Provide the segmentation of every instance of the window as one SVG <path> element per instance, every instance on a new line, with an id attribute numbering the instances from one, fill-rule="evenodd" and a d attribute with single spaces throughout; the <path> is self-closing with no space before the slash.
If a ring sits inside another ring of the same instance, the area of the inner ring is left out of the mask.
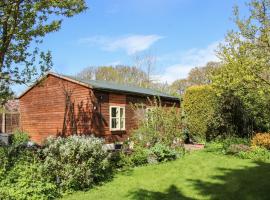
<path id="1" fill-rule="evenodd" d="M 121 130 L 125 130 L 125 107 L 115 106 L 111 106 L 110 109 L 110 128 L 112 131 Z"/>

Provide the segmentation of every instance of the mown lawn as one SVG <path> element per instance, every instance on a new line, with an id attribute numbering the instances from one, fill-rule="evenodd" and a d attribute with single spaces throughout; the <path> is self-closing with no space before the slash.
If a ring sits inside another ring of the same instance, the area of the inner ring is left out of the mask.
<path id="1" fill-rule="evenodd" d="M 243 200 L 266 199 L 270 199 L 270 163 L 255 162 L 250 160 L 245 160 L 223 155 L 219 155 L 204 151 L 193 153 L 175 161 L 157 165 L 139 167 L 127 172 L 119 174 L 110 182 L 98 187 L 92 189 L 86 192 L 78 192 L 64 198 L 65 200 L 110 199 L 115 200 L 128 199 L 141 200 L 145 199 L 156 200 L 171 199 L 169 200 L 180 199 L 186 200 L 195 199 L 218 199 L 223 200 L 232 199 Z"/>

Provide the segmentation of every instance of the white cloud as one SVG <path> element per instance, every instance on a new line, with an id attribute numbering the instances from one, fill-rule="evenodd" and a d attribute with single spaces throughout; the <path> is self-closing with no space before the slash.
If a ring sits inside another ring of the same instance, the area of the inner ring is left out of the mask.
<path id="1" fill-rule="evenodd" d="M 184 52 L 177 52 L 165 55 L 158 58 L 158 61 L 166 62 L 167 61 L 175 62 L 176 64 L 171 65 L 167 67 L 165 67 L 165 69 L 162 74 L 160 74 L 154 75 L 155 78 L 162 82 L 172 83 L 174 81 L 181 78 L 186 78 L 189 72 L 192 68 L 197 67 L 204 66 L 207 62 L 212 61 L 218 61 L 215 51 L 217 47 L 220 42 L 216 42 L 212 43 L 211 44 L 204 48 L 198 49 L 200 48 L 195 48 L 188 50 Z"/>
<path id="2" fill-rule="evenodd" d="M 80 39 L 79 42 L 80 43 L 88 44 L 93 45 L 99 45 L 103 50 L 110 51 L 124 50 L 129 55 L 130 55 L 146 50 L 151 47 L 154 43 L 163 38 L 162 36 L 156 35 L 152 34 L 154 35 L 133 35 L 125 36 L 114 38 L 102 36 L 97 36 L 86 38 Z"/>

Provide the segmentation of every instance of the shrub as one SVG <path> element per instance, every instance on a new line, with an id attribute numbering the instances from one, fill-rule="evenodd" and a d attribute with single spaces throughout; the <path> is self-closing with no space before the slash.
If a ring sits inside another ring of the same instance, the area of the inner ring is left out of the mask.
<path id="1" fill-rule="evenodd" d="M 207 85 L 201 86 L 193 86 L 188 88 L 185 93 L 183 100 L 183 105 L 187 127 L 189 131 L 189 134 L 191 138 L 197 141 L 202 141 L 209 140 L 216 137 L 220 124 L 222 124 L 222 119 L 220 115 L 218 98 L 214 90 L 211 86 Z"/>
<path id="2" fill-rule="evenodd" d="M 248 148 L 249 144 L 249 140 L 245 138 L 241 138 L 233 136 L 229 136 L 231 137 L 228 137 L 222 140 L 222 147 L 223 153 L 233 153 L 234 151 L 241 150 L 241 148 L 244 150 Z"/>
<path id="3" fill-rule="evenodd" d="M 122 151 L 115 151 L 117 152 L 112 152 L 110 158 L 110 162 L 111 164 L 113 169 L 120 170 L 125 170 L 130 168 L 134 166 L 134 165 L 130 157 L 126 152 Z"/>
<path id="4" fill-rule="evenodd" d="M 141 146 L 146 146 L 150 147 L 155 145 L 157 143 L 162 143 L 171 146 L 176 141 L 183 138 L 182 127 L 182 122 L 180 110 L 174 106 L 170 107 L 166 107 L 162 106 L 161 102 L 158 98 L 153 101 L 150 101 L 151 107 L 147 109 L 142 105 L 133 105 L 133 111 L 139 115 L 138 117 L 139 121 L 138 129 L 134 130 L 132 138 L 135 142 Z"/>
<path id="5" fill-rule="evenodd" d="M 108 179 L 112 175 L 111 168 L 109 161 L 109 155 L 103 147 L 103 140 L 94 137 L 78 136 L 72 136 L 65 138 L 49 138 L 45 145 L 43 152 L 44 156 L 44 169 L 45 173 L 50 174 L 53 181 L 57 181 L 58 186 L 64 191 L 78 190 L 90 187 L 99 182 Z"/>
<path id="6" fill-rule="evenodd" d="M 136 146 L 130 156 L 131 162 L 132 162 L 134 166 L 138 166 L 143 165 L 148 163 L 148 150 L 139 146 Z"/>
<path id="7" fill-rule="evenodd" d="M 227 150 L 227 154 L 236 154 L 240 152 L 245 152 L 250 150 L 250 147 L 246 145 L 242 144 L 233 144 L 229 146 Z"/>
<path id="8" fill-rule="evenodd" d="M 25 132 L 18 130 L 17 130 L 13 133 L 12 138 L 12 144 L 16 145 L 26 143 L 29 141 L 29 135 Z"/>
<path id="9" fill-rule="evenodd" d="M 258 133 L 253 137 L 251 142 L 253 146 L 257 146 L 266 148 L 266 149 L 270 150 L 270 133 Z"/>
<path id="10" fill-rule="evenodd" d="M 223 151 L 223 144 L 219 141 L 212 141 L 208 143 L 206 143 L 205 147 L 205 151 L 210 152 L 218 153 L 222 153 Z"/>
<path id="11" fill-rule="evenodd" d="M 252 147 L 251 150 L 247 151 L 243 151 L 238 153 L 237 156 L 244 159 L 251 159 L 257 161 L 270 161 L 270 151 L 264 148 L 258 147 L 254 146 L 256 147 Z"/>
<path id="12" fill-rule="evenodd" d="M 245 138 L 240 138 L 235 136 L 231 136 L 229 137 L 216 139 L 206 144 L 206 151 L 214 152 L 218 153 L 229 154 L 233 154 L 237 153 L 241 151 L 247 151 L 249 148 L 249 140 Z"/>
<path id="13" fill-rule="evenodd" d="M 38 157 L 37 158 L 38 153 L 33 149 L 29 149 L 22 146 L 10 147 L 4 147 L 0 148 L 0 157 L 1 162 L 0 169 L 0 199 L 22 200 L 33 199 L 53 199 L 59 196 L 58 190 L 56 185 L 49 180 L 47 176 L 42 173 L 42 164 Z"/>
<path id="14" fill-rule="evenodd" d="M 165 145 L 158 143 L 149 149 L 149 155 L 153 157 L 152 158 L 156 157 L 157 161 L 160 162 L 167 162 L 165 161 L 175 160 L 177 158 L 178 154 L 175 150 Z"/>
<path id="15" fill-rule="evenodd" d="M 31 162 L 19 161 L 12 167 L 10 171 L 6 172 L 6 178 L 0 182 L 0 196 L 4 199 L 24 200 L 29 199 L 53 199 L 59 196 L 56 185 L 50 182 L 43 174 L 41 170 L 41 165 L 38 161 Z"/>

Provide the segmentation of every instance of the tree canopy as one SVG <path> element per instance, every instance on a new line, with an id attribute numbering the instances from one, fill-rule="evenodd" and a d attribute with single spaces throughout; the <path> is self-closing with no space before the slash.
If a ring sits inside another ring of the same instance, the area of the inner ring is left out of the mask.
<path id="1" fill-rule="evenodd" d="M 82 70 L 77 76 L 84 79 L 101 80 L 109 81 L 118 83 L 122 84 L 135 85 L 142 87 L 147 87 L 148 85 L 148 78 L 146 73 L 142 70 L 136 67 L 127 66 L 123 65 L 118 65 L 116 66 L 106 66 L 92 67 L 88 67 Z"/>
<path id="2" fill-rule="evenodd" d="M 184 79 L 179 79 L 173 82 L 171 86 L 172 90 L 173 90 L 176 92 L 178 92 L 183 93 L 188 87 L 198 85 L 207 85 L 211 83 L 212 83 L 212 78 L 214 74 L 216 74 L 220 66 L 220 63 L 218 62 L 208 62 L 205 66 L 197 67 L 192 68 L 188 75 L 188 77 Z"/>
<path id="3" fill-rule="evenodd" d="M 84 0 L 64 0 L 66 1 L 58 0 L 2 0 L 0 3 L 0 91 L 1 103 L 5 100 L 9 92 L 9 86 L 14 83 L 19 84 L 26 84 L 39 74 L 41 74 L 51 68 L 52 64 L 51 54 L 50 51 L 46 52 L 40 50 L 39 45 L 46 34 L 56 31 L 60 29 L 63 17 L 71 17 L 81 12 L 86 9 L 86 4 Z"/>
<path id="4" fill-rule="evenodd" d="M 270 67 L 269 63 L 270 59 L 270 0 L 252 0 L 247 4 L 249 8 L 249 14 L 246 18 L 241 18 L 239 12 L 238 7 L 235 7 L 234 12 L 234 19 L 237 29 L 229 32 L 226 37 L 225 43 L 221 44 L 219 49 L 218 54 L 222 62 L 222 67 L 219 73 L 214 76 L 213 83 L 220 95 L 228 92 L 241 100 L 250 118 L 254 120 L 255 125 L 266 128 L 270 128 L 270 94 Z"/>

